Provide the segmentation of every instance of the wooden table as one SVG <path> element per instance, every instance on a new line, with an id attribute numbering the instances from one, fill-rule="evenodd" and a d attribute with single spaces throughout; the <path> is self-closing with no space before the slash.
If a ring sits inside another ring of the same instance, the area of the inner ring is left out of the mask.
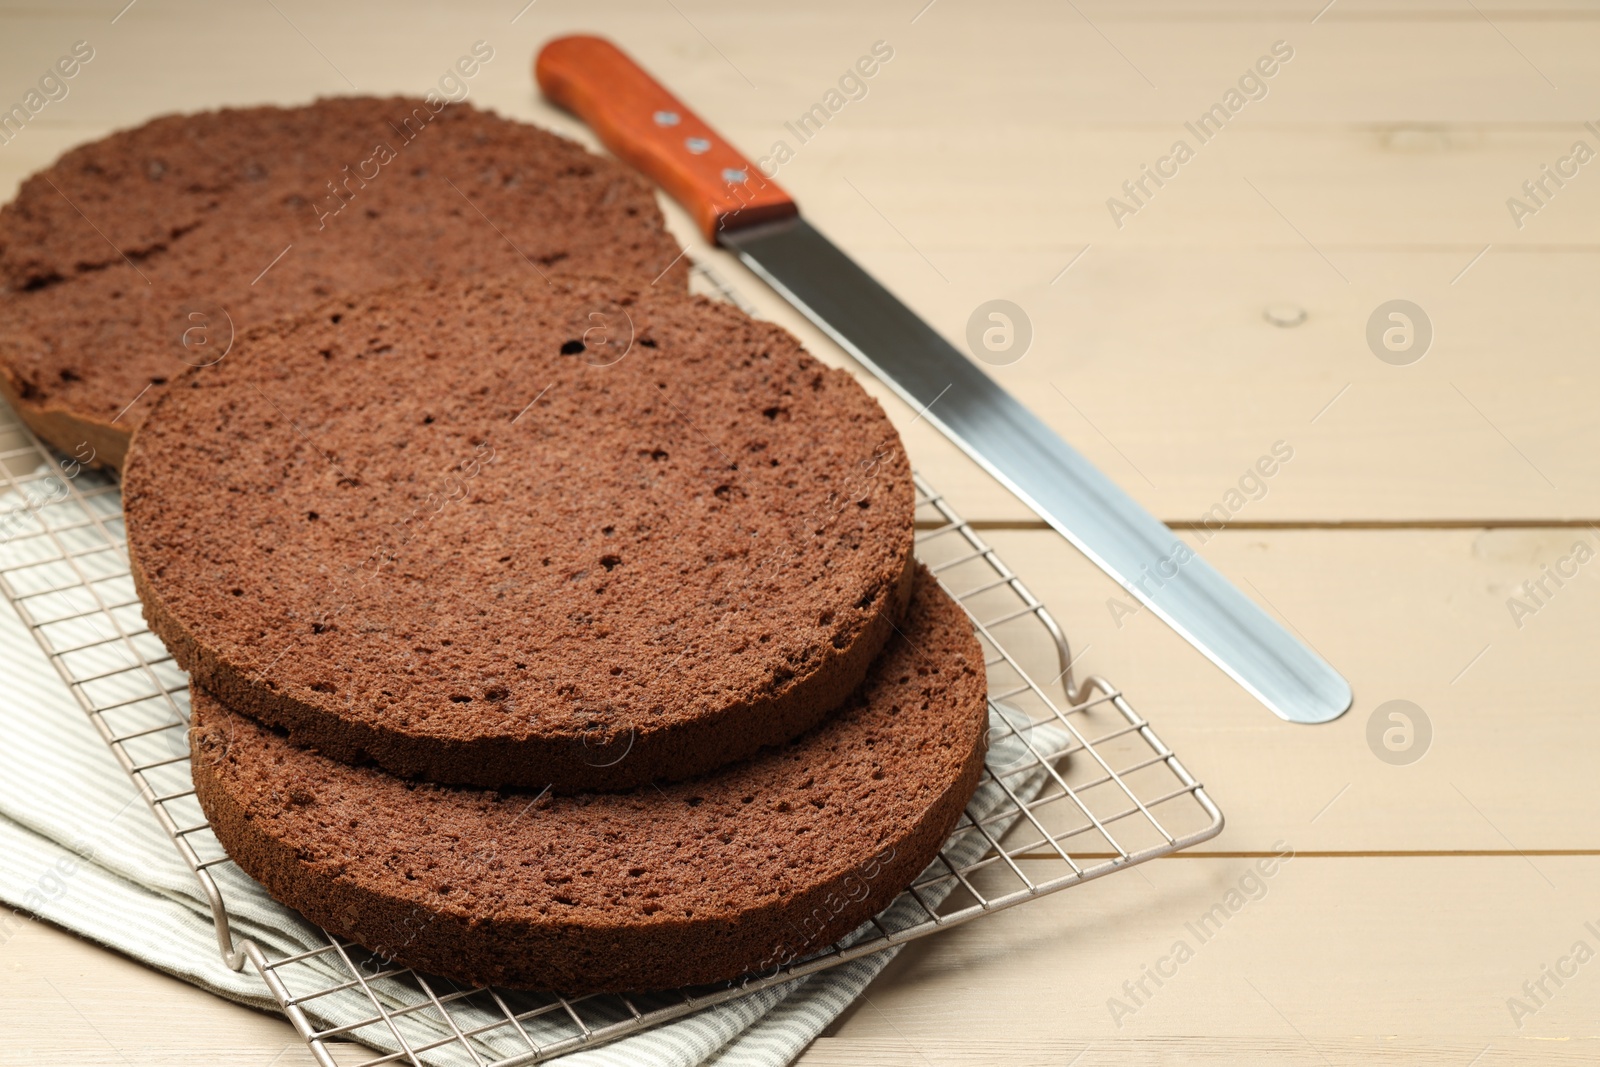
<path id="1" fill-rule="evenodd" d="M 515 0 L 444 5 L 171 3 L 73 0 L 0 12 L 1 94 L 15 95 L 80 38 L 96 50 L 70 90 L 0 151 L 3 191 L 68 147 L 163 112 L 361 91 L 421 92 L 480 38 L 496 56 L 471 85 L 473 101 L 590 140 L 533 92 L 528 60 L 545 38 L 582 29 L 611 34 L 752 155 L 784 138 L 795 150 L 780 177 L 821 227 L 953 339 L 980 302 L 1005 297 L 1025 309 L 1035 333 L 1027 355 L 993 373 L 1153 511 L 1190 531 L 1278 441 L 1294 456 L 1202 551 L 1345 672 L 1358 694 L 1351 713 L 1323 728 L 1283 725 L 1148 614 L 1117 620 L 1118 589 L 874 383 L 920 467 L 988 536 L 1065 623 L 1089 669 L 1118 681 L 1208 785 L 1230 819 L 1223 836 L 1199 848 L 912 945 L 804 1057 L 806 1064 L 1109 1063 L 1590 1063 L 1600 1059 L 1600 962 L 1562 963 L 1579 940 L 1600 952 L 1596 684 L 1600 562 L 1533 599 L 1522 589 L 1584 544 L 1600 548 L 1599 366 L 1600 163 L 1560 163 L 1578 139 L 1600 149 L 1600 10 L 1577 0 L 1337 0 L 1239 0 L 962 4 L 953 0 L 766 5 L 650 0 L 605 5 Z M 0 949 L 0 1060 L 21 1064 L 310 1063 L 287 1023 L 215 999 L 36 922 Z M 1287 845 L 1295 854 L 1255 900 L 1130 1014 L 1108 1006 L 1260 857 Z M 1366 339 L 1369 316 L 1393 298 L 1415 302 L 1433 325 L 1431 349 L 1409 366 L 1380 361 Z M 1395 698 L 1424 708 L 1434 735 L 1423 760 L 1392 766 L 1368 747 L 1368 718 Z M 804 145 L 786 129 L 880 40 L 894 58 Z M 724 256 L 694 239 L 684 214 L 667 205 L 674 231 L 826 359 L 845 359 Z M 1281 40 L 1294 54 L 1204 143 L 1186 129 Z M 1547 165 L 1577 171 L 1532 200 L 1521 188 Z M 1172 174 L 1130 198 L 1144 163 Z M 1544 967 L 1577 970 L 1533 999 Z M 1179 137 L 1195 148 L 1187 162 L 1161 162 Z"/>

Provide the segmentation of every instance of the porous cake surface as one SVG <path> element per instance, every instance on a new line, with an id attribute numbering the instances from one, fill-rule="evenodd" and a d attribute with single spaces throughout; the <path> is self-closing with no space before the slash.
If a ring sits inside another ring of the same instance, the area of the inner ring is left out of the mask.
<path id="1" fill-rule="evenodd" d="M 0 211 L 0 391 L 42 437 L 78 458 L 119 468 L 130 436 L 164 388 L 187 366 L 215 360 L 245 329 L 346 294 L 410 280 L 464 278 L 522 270 L 532 285 L 544 275 L 608 275 L 682 290 L 687 268 L 646 184 L 630 170 L 549 132 L 466 105 L 402 98 L 351 97 L 291 108 L 263 107 L 166 116 L 71 150 L 52 166 L 24 181 L 15 200 Z"/>
<path id="2" fill-rule="evenodd" d="M 583 993 L 654 989 L 727 980 L 773 969 L 824 948 L 886 905 L 932 859 L 954 827 L 981 774 L 987 723 L 982 655 L 965 614 L 923 571 L 905 621 L 862 686 L 836 715 L 794 742 L 699 779 L 632 792 L 559 797 L 537 792 L 504 793 L 402 781 L 372 767 L 353 767 L 304 749 L 194 688 L 193 768 L 199 798 L 219 839 L 239 865 L 278 898 L 329 930 L 371 948 L 380 959 L 469 982 Z"/>
<path id="3" fill-rule="evenodd" d="M 648 287 L 636 297 L 605 281 L 554 287 L 520 277 L 492 283 L 417 285 L 351 299 L 241 338 L 230 357 L 177 379 L 135 439 L 123 486 L 130 559 L 148 622 L 198 683 L 238 709 L 346 762 L 373 761 L 401 776 L 495 788 L 612 789 L 702 773 L 808 730 L 857 688 L 910 596 L 914 498 L 906 456 L 884 413 L 848 373 L 820 364 L 783 331 L 718 303 Z"/>

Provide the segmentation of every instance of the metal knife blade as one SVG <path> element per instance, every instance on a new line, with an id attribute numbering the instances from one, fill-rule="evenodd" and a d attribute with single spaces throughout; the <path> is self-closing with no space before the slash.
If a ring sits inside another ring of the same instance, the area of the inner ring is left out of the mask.
<path id="1" fill-rule="evenodd" d="M 1119 583 L 1279 716 L 1292 722 L 1319 723 L 1335 719 L 1351 706 L 1352 692 L 1345 680 L 1313 650 L 1285 629 L 999 385 L 800 216 L 723 233 L 720 239 L 751 269 Z"/>

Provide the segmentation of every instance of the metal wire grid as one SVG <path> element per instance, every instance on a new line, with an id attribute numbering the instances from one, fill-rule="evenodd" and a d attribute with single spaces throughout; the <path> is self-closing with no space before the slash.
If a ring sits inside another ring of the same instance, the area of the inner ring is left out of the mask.
<path id="1" fill-rule="evenodd" d="M 511 1067 L 602 1044 L 725 1001 L 922 937 L 1207 840 L 1222 830 L 1222 813 L 1121 692 L 1099 676 L 1075 683 L 1069 644 L 1048 611 L 953 508 L 918 476 L 918 555 L 969 613 L 984 647 L 991 701 L 991 756 L 979 795 L 992 801 L 983 811 L 970 806 L 937 860 L 888 908 L 848 939 L 775 972 L 720 986 L 647 995 L 570 998 L 505 990 L 469 989 L 398 966 L 333 936 L 303 952 L 278 955 L 235 933 L 215 870 L 228 863 L 195 800 L 188 768 L 187 678 L 144 624 L 127 566 L 117 481 L 54 454 L 0 405 L 0 586 L 198 879 L 214 919 L 219 950 L 231 967 L 253 966 L 321 1065 L 362 1064 L 457 1062 L 485 1067 Z M 377 1048 L 353 1061 L 349 1041 Z M 702 270 L 717 294 L 741 300 Z"/>

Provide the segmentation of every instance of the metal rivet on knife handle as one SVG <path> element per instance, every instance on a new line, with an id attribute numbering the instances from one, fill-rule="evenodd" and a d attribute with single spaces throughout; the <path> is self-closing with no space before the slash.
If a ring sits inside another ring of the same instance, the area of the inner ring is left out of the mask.
<path id="1" fill-rule="evenodd" d="M 689 212 L 706 239 L 717 242 L 719 233 L 797 215 L 797 207 L 789 196 L 732 146 L 617 47 L 605 38 L 577 35 L 548 42 L 536 57 L 534 75 L 545 97 L 585 121 L 609 150 L 657 182 Z"/>

